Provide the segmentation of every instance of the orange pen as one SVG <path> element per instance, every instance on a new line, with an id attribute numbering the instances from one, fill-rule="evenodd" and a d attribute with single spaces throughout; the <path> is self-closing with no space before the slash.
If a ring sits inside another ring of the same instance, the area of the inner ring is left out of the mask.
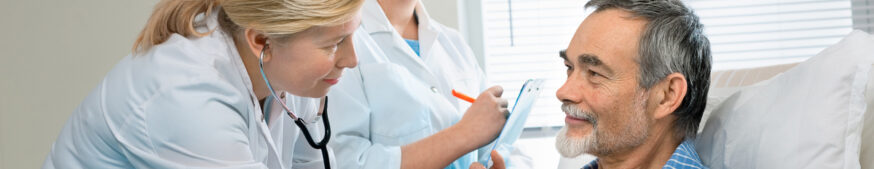
<path id="1" fill-rule="evenodd" d="M 471 103 L 474 103 L 475 101 L 475 99 L 471 97 L 456 91 L 456 90 L 453 89 L 451 92 L 452 92 L 452 95 L 460 99 L 467 101 Z"/>

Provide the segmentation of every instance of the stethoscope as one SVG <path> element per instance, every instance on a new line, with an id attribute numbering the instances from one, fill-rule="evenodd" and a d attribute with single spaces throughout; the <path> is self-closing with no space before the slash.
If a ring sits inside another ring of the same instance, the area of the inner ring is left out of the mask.
<path id="1" fill-rule="evenodd" d="M 322 114 L 322 120 L 324 124 L 325 128 L 325 133 L 323 138 L 319 143 L 315 143 L 313 139 L 305 125 L 305 121 L 301 118 L 294 114 L 286 104 L 287 103 L 278 96 L 273 89 L 264 71 L 263 66 L 263 59 L 264 53 L 268 46 L 266 43 L 260 52 L 259 61 L 260 72 L 273 98 L 277 99 L 277 101 L 301 130 L 310 146 L 321 151 L 325 169 L 330 169 L 330 164 L 329 160 L 328 151 L 326 147 L 329 140 L 331 132 L 329 123 L 327 110 L 328 104 L 328 100 L 327 96 L 325 96 Z"/>

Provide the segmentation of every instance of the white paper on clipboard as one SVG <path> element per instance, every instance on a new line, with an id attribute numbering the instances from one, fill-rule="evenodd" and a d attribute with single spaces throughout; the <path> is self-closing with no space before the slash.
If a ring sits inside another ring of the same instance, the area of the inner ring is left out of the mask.
<path id="1" fill-rule="evenodd" d="M 478 159 L 479 162 L 488 168 L 492 166 L 491 161 L 490 153 L 497 148 L 498 145 L 511 145 L 520 137 L 526 121 L 534 105 L 542 90 L 544 79 L 528 79 L 523 85 L 510 111 L 510 114 L 503 128 L 497 138 L 491 143 L 484 147 L 488 147 L 487 152 L 480 152 Z"/>

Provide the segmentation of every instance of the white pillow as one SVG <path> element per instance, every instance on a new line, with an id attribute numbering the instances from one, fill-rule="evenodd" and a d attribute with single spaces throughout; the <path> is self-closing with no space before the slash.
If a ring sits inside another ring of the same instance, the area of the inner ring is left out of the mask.
<path id="1" fill-rule="evenodd" d="M 733 94 L 714 109 L 696 141 L 696 148 L 704 164 L 716 169 L 729 168 L 860 168 L 860 149 L 863 119 L 866 106 L 864 95 L 869 71 L 874 60 L 874 38 L 861 31 L 854 31 L 838 43 L 785 72 L 770 79 L 754 85 L 745 87 Z"/>
<path id="2" fill-rule="evenodd" d="M 716 108 L 727 98 L 744 87 L 753 84 L 764 81 L 798 64 L 792 63 L 790 64 L 774 65 L 770 66 L 750 68 L 725 70 L 717 71 L 712 73 L 711 84 L 711 88 L 708 97 L 707 105 L 700 125 L 699 132 L 703 131 L 705 123 L 712 109 Z M 867 107 L 863 122 L 861 152 L 860 157 L 861 167 L 865 169 L 874 169 L 874 67 L 868 73 L 868 81 L 865 93 Z"/>
<path id="3" fill-rule="evenodd" d="M 786 63 L 788 64 L 783 64 L 749 68 L 735 69 L 715 71 L 711 73 L 710 87 L 707 99 L 707 103 L 699 127 L 699 133 L 703 131 L 704 126 L 712 111 L 720 105 L 726 99 L 733 94 L 747 86 L 754 84 L 761 83 L 797 65 L 799 63 Z"/>

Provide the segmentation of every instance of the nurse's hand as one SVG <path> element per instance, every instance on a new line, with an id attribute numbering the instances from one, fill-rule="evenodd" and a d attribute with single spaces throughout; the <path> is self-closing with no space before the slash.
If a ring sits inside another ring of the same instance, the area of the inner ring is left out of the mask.
<path id="1" fill-rule="evenodd" d="M 407 169 L 434 168 L 443 168 L 460 157 L 487 144 L 496 138 L 506 120 L 508 113 L 506 100 L 500 98 L 503 92 L 502 87 L 496 86 L 488 89 L 478 96 L 476 100 L 466 112 L 459 122 L 430 136 L 410 144 L 405 145 L 401 147 L 401 169 Z"/>
<path id="2" fill-rule="evenodd" d="M 491 156 L 493 163 L 491 169 L 504 169 L 506 168 L 502 157 L 497 153 L 498 152 L 494 150 L 491 152 Z M 473 169 L 486 169 L 484 165 L 477 162 L 475 162 L 468 168 Z"/>
<path id="3" fill-rule="evenodd" d="M 479 95 L 474 103 L 468 109 L 462 118 L 459 122 L 468 133 L 469 138 L 477 145 L 482 146 L 489 143 L 497 137 L 504 124 L 509 113 L 507 107 L 508 103 L 506 99 L 502 99 L 501 96 L 504 90 L 499 86 L 493 86 Z"/>

